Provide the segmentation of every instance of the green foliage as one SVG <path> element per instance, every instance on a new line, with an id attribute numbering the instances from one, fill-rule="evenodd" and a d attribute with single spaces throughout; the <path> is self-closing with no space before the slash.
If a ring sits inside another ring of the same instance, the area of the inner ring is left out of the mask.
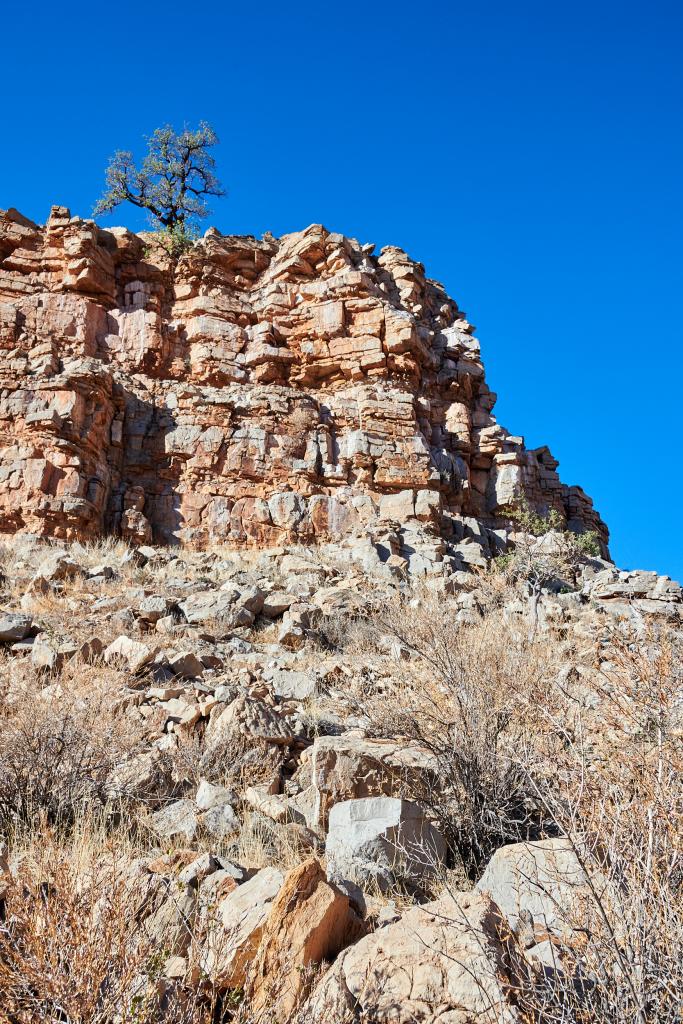
<path id="1" fill-rule="evenodd" d="M 572 542 L 578 554 L 588 557 L 600 557 L 602 552 L 598 535 L 595 531 L 587 531 L 580 534 L 571 534 Z"/>
<path id="2" fill-rule="evenodd" d="M 197 222 L 209 213 L 206 197 L 225 194 L 214 172 L 215 161 L 209 150 L 219 142 L 214 130 L 204 121 L 195 129 L 185 128 L 178 134 L 169 125 L 156 130 L 148 140 L 148 152 L 138 170 L 131 151 L 116 151 L 106 171 L 106 189 L 93 211 L 95 217 L 109 213 L 125 201 L 148 211 L 153 225 L 157 229 L 159 244 L 175 259 L 189 248 L 197 237 Z"/>
<path id="3" fill-rule="evenodd" d="M 518 505 L 508 511 L 508 517 L 518 528 L 513 550 L 494 559 L 491 567 L 493 571 L 502 575 L 510 582 L 522 582 L 527 589 L 531 600 L 532 618 L 535 623 L 537 616 L 536 609 L 541 592 L 550 586 L 566 590 L 568 581 L 572 586 L 577 582 L 581 566 L 587 557 L 599 556 L 602 552 L 598 535 L 593 530 L 578 534 L 565 528 L 562 516 L 555 508 L 544 514 L 540 514 L 530 507 L 526 499 L 522 498 Z M 545 543 L 540 539 L 552 533 L 553 537 Z"/>
<path id="4" fill-rule="evenodd" d="M 522 531 L 535 537 L 542 536 L 553 530 L 559 530 L 563 524 L 563 519 L 557 509 L 553 508 L 545 515 L 541 515 L 529 506 L 527 499 L 523 497 L 516 506 L 509 510 L 508 517 L 519 526 Z"/>
<path id="5" fill-rule="evenodd" d="M 176 260 L 185 252 L 190 249 L 199 236 L 199 232 L 193 224 L 180 223 L 172 227 L 162 228 L 155 233 L 154 238 L 156 243 L 171 259 Z"/>

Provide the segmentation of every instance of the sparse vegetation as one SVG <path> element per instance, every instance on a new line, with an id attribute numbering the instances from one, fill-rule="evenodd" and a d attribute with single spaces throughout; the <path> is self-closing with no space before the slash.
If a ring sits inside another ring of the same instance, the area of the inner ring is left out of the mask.
<path id="1" fill-rule="evenodd" d="M 148 140 L 147 154 L 138 169 L 131 151 L 116 151 L 106 171 L 106 190 L 94 208 L 95 217 L 110 213 L 122 203 L 127 202 L 148 212 L 155 230 L 157 243 L 173 258 L 177 258 L 191 246 L 198 236 L 197 222 L 208 215 L 207 197 L 221 197 L 225 194 L 215 173 L 215 161 L 210 151 L 219 141 L 210 124 L 203 122 L 195 129 L 186 127 L 179 133 L 170 126 L 156 129 Z"/>
<path id="2" fill-rule="evenodd" d="M 546 616 L 547 605 L 558 598 L 541 585 L 537 628 L 531 630 L 516 574 L 482 571 L 451 596 L 424 584 L 355 582 L 357 602 L 347 601 L 348 566 L 319 552 L 296 551 L 298 591 L 327 580 L 325 612 L 312 611 L 305 639 L 294 653 L 277 647 L 281 620 L 264 617 L 233 629 L 212 618 L 192 631 L 172 620 L 161 633 L 141 612 L 144 593 L 164 593 L 173 608 L 189 590 L 225 594 L 233 584 L 255 601 L 251 572 L 264 574 L 262 560 L 235 565 L 230 551 L 169 554 L 144 564 L 125 545 L 71 545 L 68 555 L 83 568 L 30 590 L 42 554 L 31 547 L 4 550 L 5 600 L 16 603 L 28 591 L 45 642 L 57 645 L 66 631 L 81 642 L 99 631 L 111 641 L 122 627 L 85 611 L 101 600 L 137 645 L 156 645 L 157 658 L 133 673 L 122 662 L 84 661 L 77 654 L 47 673 L 26 655 L 5 651 L 0 712 L 0 829 L 8 844 L 0 853 L 0 1024 L 25 1024 L 40 1019 L 96 1024 L 273 1024 L 279 1009 L 251 1012 L 251 966 L 225 987 L 217 986 L 204 953 L 209 933 L 216 949 L 230 948 L 230 933 L 216 935 L 227 896 L 264 870 L 286 873 L 323 850 L 324 831 L 315 825 L 315 794 L 321 768 L 312 755 L 319 737 L 355 735 L 421 754 L 392 771 L 391 790 L 420 807 L 447 842 L 447 854 L 416 887 L 401 876 L 401 849 L 392 885 L 364 884 L 366 928 L 372 932 L 384 915 L 397 923 L 421 900 L 474 892 L 491 857 L 505 845 L 564 837 L 589 881 L 587 900 L 563 912 L 568 939 L 534 921 L 515 927 L 508 937 L 521 959 L 512 997 L 532 1024 L 673 1024 L 677 1021 L 683 910 L 680 837 L 683 832 L 682 641 L 676 628 L 602 617 L 590 603 L 568 602 L 566 622 Z M 386 1024 L 377 1008 L 379 980 L 369 975 L 354 1011 L 342 1005 L 327 1017 L 331 1024 Z M 232 805 L 240 828 L 222 835 L 211 832 L 194 801 L 200 786 Z M 276 697 L 269 681 L 269 670 L 316 673 L 318 684 L 306 698 Z M 188 639 L 213 668 L 197 679 L 171 675 L 168 658 Z M 343 765 L 333 766 L 329 786 L 358 785 L 358 793 L 378 793 L 372 757 L 348 780 Z M 197 817 L 195 830 L 155 833 L 155 814 L 179 806 Z M 249 695 L 251 711 L 238 730 L 217 729 L 217 721 L 238 694 Z M 314 992 L 331 971 L 323 957 L 306 968 Z M 293 727 L 289 738 L 268 739 L 271 715 Z M 318 1024 L 309 1007 L 301 1005 L 291 1024 Z M 288 584 L 278 577 L 270 583 L 275 593 Z M 415 851 L 405 847 L 406 868 Z"/>

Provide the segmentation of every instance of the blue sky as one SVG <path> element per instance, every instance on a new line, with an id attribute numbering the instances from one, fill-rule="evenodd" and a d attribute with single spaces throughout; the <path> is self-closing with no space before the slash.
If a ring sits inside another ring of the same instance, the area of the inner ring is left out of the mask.
<path id="1" fill-rule="evenodd" d="M 0 20 L 3 38 L 3 151 L 0 163 L 0 202 L 42 222 L 54 202 L 88 217 L 101 189 L 107 158 L 115 148 L 136 148 L 157 125 L 209 120 L 222 138 L 217 162 L 230 195 L 215 202 L 213 221 L 223 232 L 279 234 L 317 222 L 365 241 L 400 245 L 444 283 L 477 328 L 500 422 L 533 445 L 549 444 L 565 481 L 583 485 L 612 529 L 612 554 L 621 566 L 652 568 L 683 579 L 683 473 L 679 466 L 683 373 L 683 131 L 683 6 L 678 2 L 514 2 L 388 3 L 183 3 L 38 3 L 5 5 Z M 122 210 L 106 222 L 144 226 L 137 210 Z"/>

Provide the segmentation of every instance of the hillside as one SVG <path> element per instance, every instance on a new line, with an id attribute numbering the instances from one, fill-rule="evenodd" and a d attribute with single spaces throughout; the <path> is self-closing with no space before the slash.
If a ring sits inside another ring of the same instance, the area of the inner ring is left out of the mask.
<path id="1" fill-rule="evenodd" d="M 0 221 L 0 1024 L 588 1024 L 678 1024 L 683 983 L 680 842 L 683 820 L 683 593 L 666 575 L 618 569 L 609 559 L 607 528 L 580 487 L 563 484 L 548 448 L 531 450 L 496 423 L 477 341 L 457 304 L 400 249 L 366 246 L 316 225 L 279 239 L 205 235 L 171 270 L 148 236 L 100 228 L 55 206 L 45 227 L 9 210 Z"/>

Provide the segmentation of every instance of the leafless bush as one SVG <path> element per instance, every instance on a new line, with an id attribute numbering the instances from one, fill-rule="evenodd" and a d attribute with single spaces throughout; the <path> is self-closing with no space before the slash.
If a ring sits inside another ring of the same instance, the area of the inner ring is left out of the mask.
<path id="1" fill-rule="evenodd" d="M 206 1024 L 211 1020 L 211 998 L 204 1004 L 196 993 L 181 985 L 175 987 L 162 979 L 166 954 L 163 935 L 153 935 L 143 925 L 145 897 L 132 882 L 123 865 L 100 849 L 95 856 L 85 858 L 59 844 L 47 833 L 38 849 L 36 845 L 15 873 L 5 875 L 0 920 L 0 1024 L 34 1024 L 39 1021 L 59 1021 L 74 1024 Z"/>
<path id="2" fill-rule="evenodd" d="M 248 786 L 258 785 L 269 781 L 280 772 L 283 759 L 282 753 L 277 747 L 254 738 L 244 736 L 235 730 L 216 742 L 207 744 L 199 736 L 181 744 L 169 754 L 174 776 L 179 782 L 184 782 L 195 787 L 203 780 L 240 792 Z"/>
<path id="3" fill-rule="evenodd" d="M 570 952 L 571 970 L 551 972 L 533 1000 L 536 1011 L 551 1024 L 588 1020 L 604 1024 L 674 1024 L 680 1020 L 683 985 L 683 863 L 680 850 L 683 825 L 683 663 L 680 637 L 666 631 L 651 631 L 641 640 L 615 632 L 610 639 L 610 660 L 598 678 L 594 694 L 599 722 L 575 723 L 575 740 L 566 747 L 562 789 L 542 794 L 547 805 L 570 840 L 589 880 L 595 923 L 579 948 Z M 588 736 L 599 727 L 598 736 Z"/>
<path id="4" fill-rule="evenodd" d="M 535 958 L 534 944 L 548 937 L 537 921 L 531 937 L 520 931 L 517 938 L 530 948 L 529 969 L 513 997 L 528 1022 L 546 1024 L 679 1024 L 683 986 L 683 864 L 681 854 L 683 827 L 683 669 L 680 637 L 662 630 L 638 639 L 616 629 L 606 642 L 610 657 L 599 673 L 585 678 L 583 698 L 559 707 L 565 742 L 554 751 L 555 772 L 538 772 L 521 757 L 519 766 L 545 813 L 570 845 L 583 872 L 571 884 L 558 874 L 559 885 L 577 885 L 580 898 L 555 903 L 557 920 L 546 943 L 544 963 Z M 559 708 L 548 703 L 541 707 L 541 714 L 554 720 Z"/>
<path id="5" fill-rule="evenodd" d="M 125 799 L 133 795 L 132 786 L 120 791 L 112 783 L 116 769 L 133 754 L 139 743 L 135 728 L 117 709 L 109 688 L 96 670 L 81 666 L 81 682 L 66 678 L 61 683 L 42 688 L 42 680 L 27 666 L 21 679 L 3 701 L 0 710 L 0 827 L 5 830 L 39 821 L 68 825 L 90 807 L 102 807 L 113 799 Z"/>
<path id="6" fill-rule="evenodd" d="M 476 876 L 497 846 L 537 836 L 554 827 L 529 782 L 528 775 L 554 741 L 552 733 L 535 709 L 550 698 L 552 676 L 557 670 L 556 656 L 550 646 L 519 635 L 498 616 L 487 616 L 475 625 L 459 625 L 455 618 L 455 608 L 427 591 L 416 600 L 395 599 L 357 628 L 354 643 L 375 653 L 393 648 L 400 661 L 394 670 L 401 683 L 374 693 L 366 687 L 355 694 L 357 710 L 368 717 L 376 734 L 409 737 L 431 753 L 435 766 L 433 786 L 412 791 L 414 796 L 430 805 L 441 828 L 471 878 Z"/>

